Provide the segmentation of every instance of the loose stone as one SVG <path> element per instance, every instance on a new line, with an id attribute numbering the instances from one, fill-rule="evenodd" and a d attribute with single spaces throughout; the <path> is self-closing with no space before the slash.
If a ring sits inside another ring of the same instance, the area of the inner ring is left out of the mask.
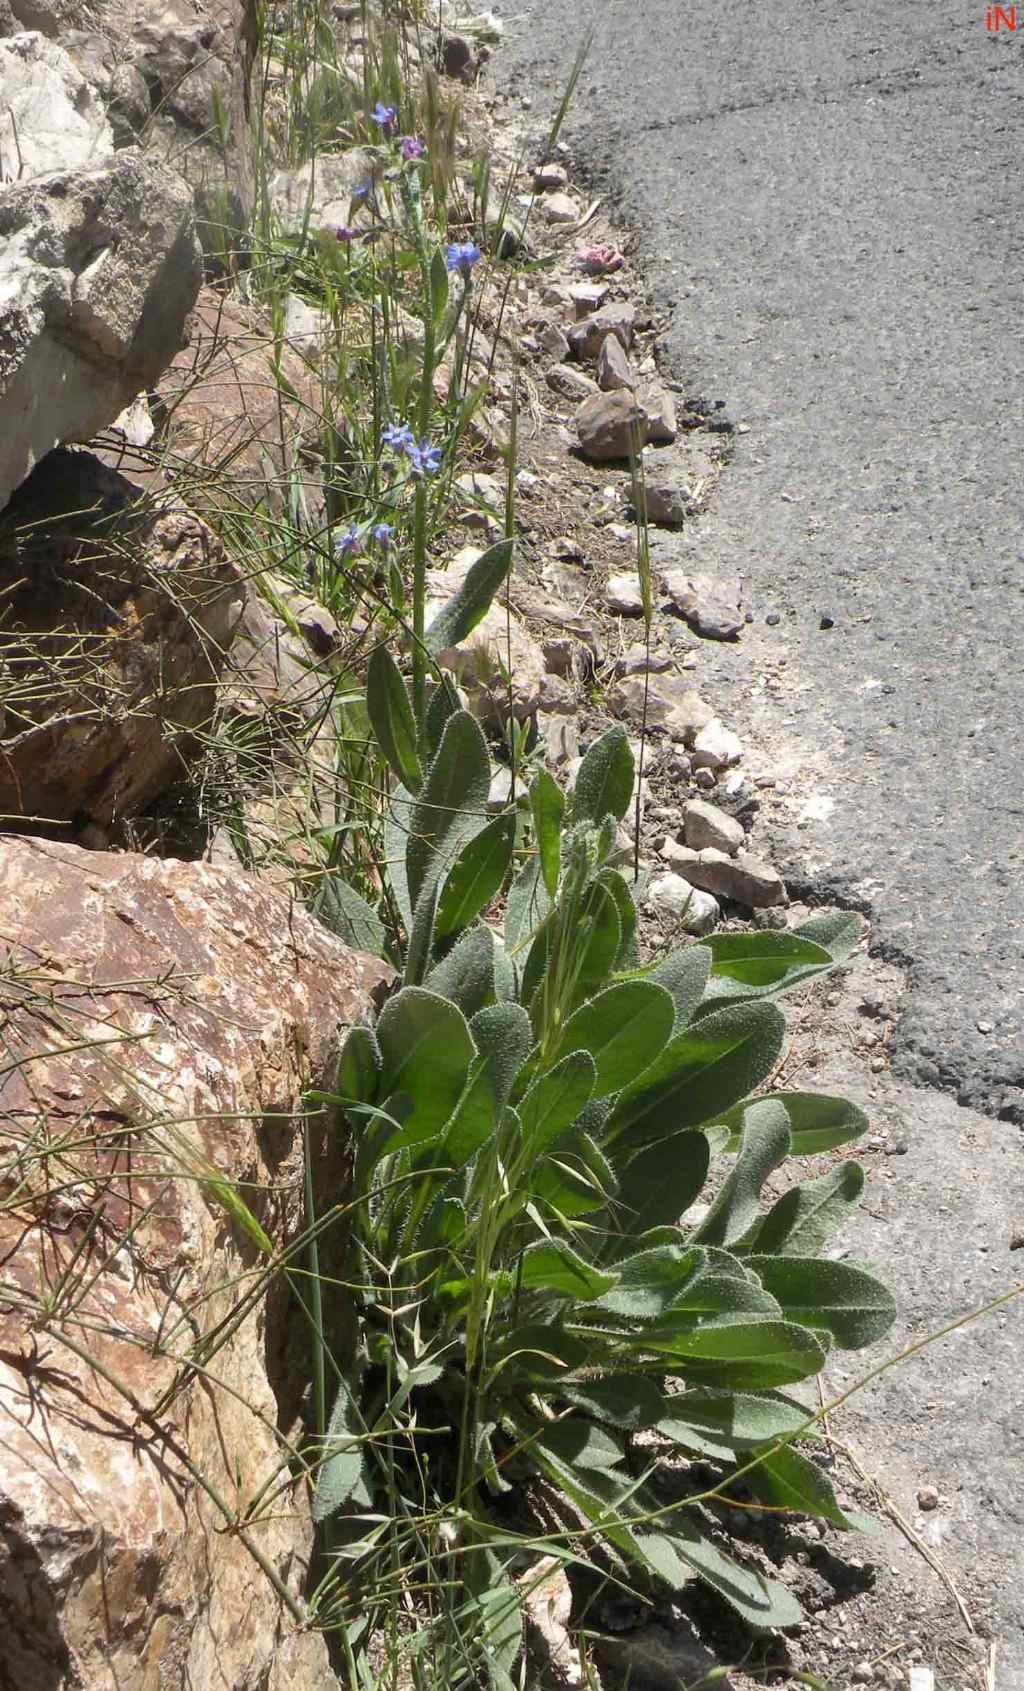
<path id="1" fill-rule="evenodd" d="M 705 935 L 713 930 L 720 918 L 720 908 L 714 897 L 692 885 L 681 876 L 671 871 L 652 880 L 648 889 L 648 901 L 657 910 L 677 918 L 688 933 Z"/>
<path id="2" fill-rule="evenodd" d="M 571 224 L 580 220 L 581 208 L 576 200 L 569 194 L 557 192 L 544 196 L 540 203 L 542 210 L 548 222 L 555 224 Z"/>
<path id="3" fill-rule="evenodd" d="M 628 459 L 633 439 L 642 439 L 645 420 L 643 411 L 634 395 L 626 390 L 594 395 L 583 403 L 575 417 L 580 448 L 586 458 L 593 462 L 601 462 Z"/>
<path id="4" fill-rule="evenodd" d="M 647 383 L 640 389 L 640 398 L 647 418 L 646 431 L 646 444 L 670 445 L 676 440 L 678 431 L 675 403 L 671 393 L 659 383 Z"/>
<path id="5" fill-rule="evenodd" d="M 600 392 L 597 383 L 583 371 L 572 365 L 560 363 L 547 371 L 545 379 L 549 388 L 561 398 L 572 403 L 578 403 Z"/>
<path id="6" fill-rule="evenodd" d="M 563 165 L 552 163 L 547 163 L 536 168 L 533 173 L 533 186 L 538 192 L 560 190 L 566 187 L 568 180 L 568 173 Z"/>
<path id="7" fill-rule="evenodd" d="M 612 614 L 630 616 L 640 616 L 643 610 L 643 601 L 636 574 L 618 574 L 609 578 L 606 589 L 605 600 L 606 607 Z"/>
<path id="8" fill-rule="evenodd" d="M 693 761 L 696 768 L 706 767 L 716 770 L 724 769 L 738 762 L 742 755 L 742 745 L 737 736 L 725 727 L 716 716 L 702 726 L 695 739 L 693 747 Z"/>
<path id="9" fill-rule="evenodd" d="M 603 344 L 609 335 L 615 335 L 627 352 L 632 344 L 636 315 L 635 306 L 626 303 L 608 305 L 582 319 L 569 330 L 570 345 L 575 357 L 586 362 L 596 360 Z"/>
<path id="10" fill-rule="evenodd" d="M 624 389 L 634 390 L 636 383 L 626 352 L 616 336 L 612 335 L 606 338 L 600 349 L 597 361 L 597 379 L 601 390 L 608 392 Z"/>
<path id="11" fill-rule="evenodd" d="M 742 825 L 719 807 L 704 800 L 691 800 L 683 806 L 684 828 L 686 844 L 697 850 L 712 847 L 733 855 L 744 845 L 745 837 Z"/>

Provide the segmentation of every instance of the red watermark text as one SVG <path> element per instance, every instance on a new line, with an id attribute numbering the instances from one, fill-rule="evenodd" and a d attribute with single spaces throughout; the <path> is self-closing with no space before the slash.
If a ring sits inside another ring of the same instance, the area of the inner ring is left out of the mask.
<path id="1" fill-rule="evenodd" d="M 1004 29 L 1010 32 L 1016 32 L 1018 25 L 1018 9 L 1016 5 L 1005 7 L 998 5 L 993 5 L 987 8 L 985 22 L 987 31 L 997 33 Z"/>

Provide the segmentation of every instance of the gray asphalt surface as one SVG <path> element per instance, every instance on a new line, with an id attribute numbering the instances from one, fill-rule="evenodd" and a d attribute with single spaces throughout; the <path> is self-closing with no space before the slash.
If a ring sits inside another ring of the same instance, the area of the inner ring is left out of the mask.
<path id="1" fill-rule="evenodd" d="M 745 574 L 757 620 L 744 639 L 744 663 L 784 645 L 791 677 L 812 683 L 786 730 L 824 759 L 836 808 L 827 821 L 802 832 L 784 867 L 803 896 L 847 901 L 873 916 L 876 943 L 909 966 L 911 988 L 896 1060 L 907 1079 L 952 1090 L 962 1102 L 1009 1121 L 1024 1122 L 1024 667 L 1024 540 L 1020 464 L 1024 402 L 1022 161 L 1024 30 L 986 34 L 983 0 L 892 5 L 888 0 L 785 0 L 725 7 L 717 0 L 520 0 L 503 8 L 510 21 L 500 80 L 529 91 L 538 129 L 563 91 L 579 37 L 592 24 L 596 35 L 567 132 L 582 164 L 640 231 L 651 292 L 666 325 L 667 358 L 691 392 L 718 398 L 749 428 L 695 538 L 705 567 Z"/>

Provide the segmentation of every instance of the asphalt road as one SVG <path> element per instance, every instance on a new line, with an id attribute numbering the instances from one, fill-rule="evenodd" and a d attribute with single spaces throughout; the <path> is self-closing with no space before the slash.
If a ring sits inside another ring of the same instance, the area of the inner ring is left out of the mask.
<path id="1" fill-rule="evenodd" d="M 986 33 L 984 1 L 774 0 L 770 6 L 703 0 L 519 0 L 502 8 L 510 20 L 500 76 L 532 96 L 531 126 L 557 103 L 582 32 L 596 30 L 568 131 L 580 161 L 641 234 L 651 292 L 666 325 L 666 355 L 691 391 L 719 398 L 750 427 L 696 537 L 705 567 L 745 574 L 757 619 L 743 643 L 746 665 L 784 644 L 794 686 L 780 706 L 779 731 L 804 742 L 835 805 L 827 819 L 804 828 L 787 869 L 805 895 L 850 902 L 873 916 L 876 944 L 909 967 L 910 991 L 896 1058 L 902 1074 L 1007 1121 L 1024 1122 L 1024 539 L 1021 474 L 1024 411 L 1022 145 L 1024 126 L 1024 7 L 1017 32 Z"/>

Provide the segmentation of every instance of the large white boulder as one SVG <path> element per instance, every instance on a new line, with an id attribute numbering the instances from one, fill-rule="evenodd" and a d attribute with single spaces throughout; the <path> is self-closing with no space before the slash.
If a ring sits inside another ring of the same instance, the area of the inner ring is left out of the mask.
<path id="1" fill-rule="evenodd" d="M 0 180 L 5 184 L 24 183 L 50 171 L 95 168 L 114 153 L 114 136 L 99 97 L 67 53 L 56 43 L 33 31 L 0 40 Z"/>
<path id="2" fill-rule="evenodd" d="M 45 453 L 58 444 L 86 441 L 109 424 L 137 394 L 153 386 L 184 341 L 184 325 L 200 289 L 201 267 L 188 188 L 169 172 L 153 170 L 135 156 L 117 155 L 110 164 L 95 171 L 63 170 L 0 190 L 0 508 Z"/>

